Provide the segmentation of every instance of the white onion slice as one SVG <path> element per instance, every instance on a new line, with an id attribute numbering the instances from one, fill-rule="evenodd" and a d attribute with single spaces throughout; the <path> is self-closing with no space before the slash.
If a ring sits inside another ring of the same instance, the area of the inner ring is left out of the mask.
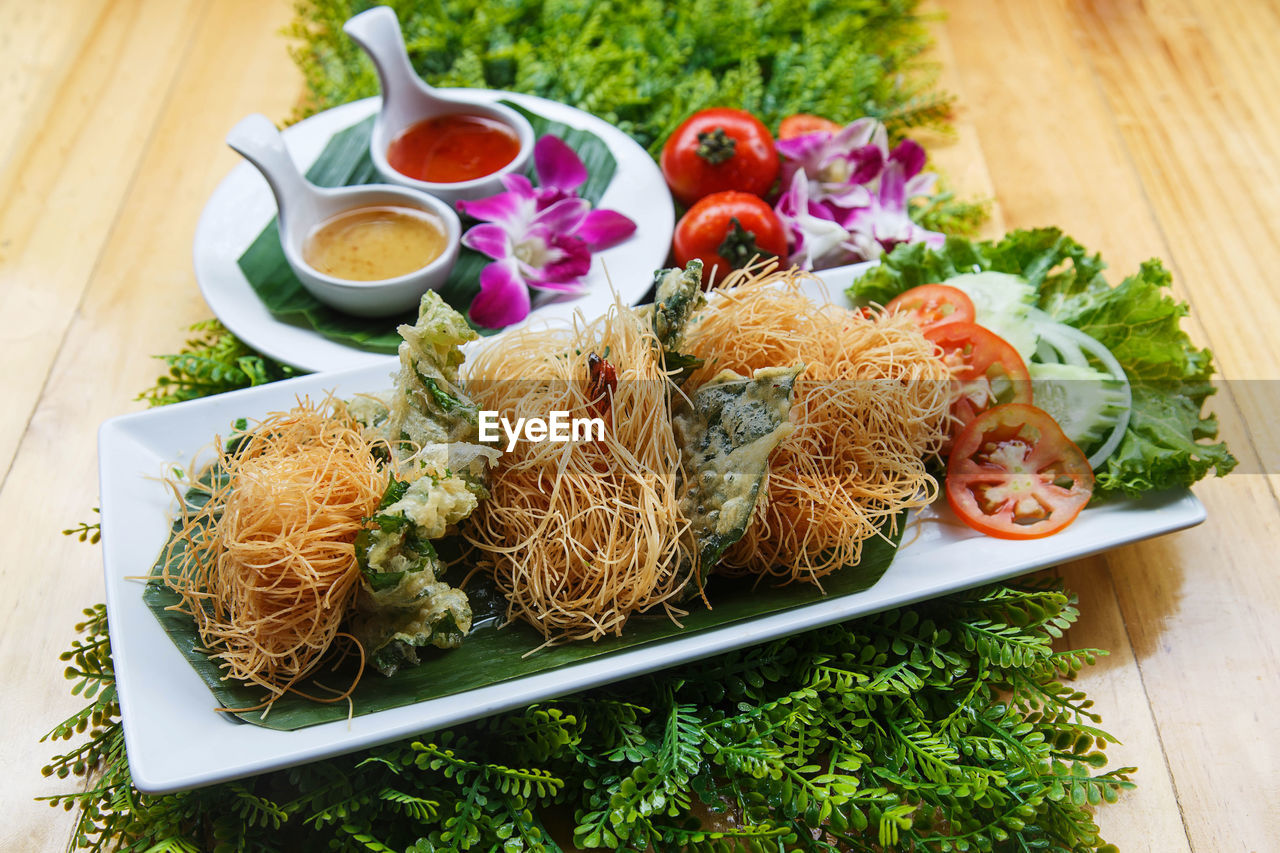
<path id="1" fill-rule="evenodd" d="M 1067 363 L 1079 366 L 1090 367 L 1084 353 L 1094 357 L 1113 378 L 1123 383 L 1123 393 L 1124 410 L 1113 429 L 1104 442 L 1088 459 L 1090 466 L 1096 470 L 1112 454 L 1119 445 L 1127 428 L 1132 408 L 1132 388 L 1123 367 L 1109 350 L 1094 338 L 1075 328 L 1059 322 L 1041 324 L 1036 330 L 1040 337 L 1058 351 Z"/>

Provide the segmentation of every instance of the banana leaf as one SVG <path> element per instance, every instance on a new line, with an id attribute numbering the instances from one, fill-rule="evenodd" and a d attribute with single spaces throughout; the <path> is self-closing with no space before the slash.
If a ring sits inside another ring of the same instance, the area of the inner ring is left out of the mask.
<path id="1" fill-rule="evenodd" d="M 281 249 L 277 221 L 273 219 L 237 261 L 243 274 L 270 313 L 278 320 L 310 328 L 341 344 L 373 352 L 395 353 L 401 340 L 395 329 L 402 323 L 412 323 L 417 313 L 413 310 L 400 317 L 360 318 L 330 308 L 311 296 L 292 272 Z M 372 116 L 335 134 L 307 172 L 307 178 L 317 185 L 329 187 L 381 182 L 368 152 L 373 122 Z M 555 122 L 512 103 L 502 102 L 522 113 L 530 122 L 537 138 L 550 133 L 563 139 L 582 159 L 590 175 L 578 194 L 597 205 L 616 171 L 616 162 L 606 143 L 593 133 Z M 480 271 L 490 259 L 464 247 L 447 282 L 439 291 L 444 300 L 464 315 L 479 290 L 478 282 Z M 497 331 L 475 327 L 484 335 Z"/>
<path id="2" fill-rule="evenodd" d="M 401 670 L 388 679 L 372 671 L 365 672 L 351 698 L 353 715 L 361 715 L 455 694 L 673 638 L 719 628 L 835 596 L 851 595 L 873 586 L 887 570 L 899 544 L 906 515 L 896 518 L 896 536 L 873 537 L 865 543 L 861 561 L 823 579 L 825 594 L 809 584 L 794 584 L 777 589 L 752 578 L 711 577 L 705 588 L 710 609 L 696 599 L 687 603 L 691 610 L 679 627 L 663 616 L 637 616 L 629 620 L 620 637 L 548 647 L 529 654 L 544 643 L 541 634 L 523 623 L 503 624 L 505 600 L 487 579 L 473 578 L 466 588 L 474 616 L 473 629 L 458 649 L 427 651 L 420 665 Z M 167 608 L 179 601 L 177 595 L 155 580 L 146 585 L 143 598 L 170 637 L 224 708 L 252 707 L 262 701 L 262 691 L 222 679 L 222 673 L 202 649 L 192 618 Z M 259 711 L 236 714 L 244 722 L 279 730 L 293 730 L 348 717 L 347 703 L 321 704 L 288 694 L 277 701 L 264 721 Z M 347 665 L 311 678 L 299 687 L 310 695 L 324 695 L 325 689 L 344 689 L 355 677 L 354 667 Z M 457 564 L 446 578 L 455 584 L 467 570 Z M 197 503 L 203 498 L 194 489 L 187 499 Z"/>

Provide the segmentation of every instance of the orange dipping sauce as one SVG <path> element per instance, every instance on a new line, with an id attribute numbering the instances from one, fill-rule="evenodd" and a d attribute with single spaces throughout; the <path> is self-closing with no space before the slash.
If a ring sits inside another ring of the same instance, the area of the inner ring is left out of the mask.
<path id="1" fill-rule="evenodd" d="M 515 159 L 520 149 L 519 139 L 514 129 L 499 120 L 472 114 L 453 114 L 435 117 L 413 124 L 392 141 L 386 153 L 388 164 L 402 174 L 415 179 L 435 183 L 453 183 L 475 179 L 494 173 Z"/>

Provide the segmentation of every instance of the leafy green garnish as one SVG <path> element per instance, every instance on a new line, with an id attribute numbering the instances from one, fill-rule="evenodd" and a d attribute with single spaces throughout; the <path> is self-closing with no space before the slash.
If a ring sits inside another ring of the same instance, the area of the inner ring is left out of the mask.
<path id="1" fill-rule="evenodd" d="M 1054 651 L 1053 644 L 1078 618 L 1073 599 L 1054 584 L 985 587 L 753 647 L 347 756 L 177 794 L 147 795 L 134 789 L 125 756 L 104 607 L 93 608 L 65 662 L 86 707 L 45 737 L 81 741 L 44 768 L 45 775 L 90 777 L 76 791 L 42 799 L 79 810 L 73 846 L 90 849 L 415 851 L 560 850 L 568 843 L 632 850 L 790 850 L 829 853 L 839 850 L 1106 850 L 1089 810 L 1130 788 L 1132 767 L 1103 771 L 1113 737 L 1098 727 L 1099 717 L 1069 681 L 1099 653 L 1095 650 Z"/>
<path id="2" fill-rule="evenodd" d="M 848 290 L 856 305 L 886 302 L 911 287 L 982 269 L 1020 275 L 1037 289 L 1037 306 L 1054 319 L 1084 331 L 1108 348 L 1123 366 L 1133 387 L 1133 410 L 1121 445 L 1097 472 L 1096 492 L 1101 495 L 1138 495 L 1149 491 L 1189 486 L 1211 472 L 1224 477 L 1237 463 L 1224 443 L 1212 443 L 1218 432 L 1216 419 L 1201 410 L 1213 391 L 1211 353 L 1194 346 L 1180 324 L 1188 309 L 1169 295 L 1171 276 L 1157 259 L 1142 264 L 1138 272 L 1112 287 L 1102 275 L 1105 266 L 1100 257 L 1054 228 L 1012 232 L 997 242 L 973 242 L 950 237 L 943 248 L 934 252 L 921 244 L 899 246 Z"/>
<path id="3" fill-rule="evenodd" d="M 773 129 L 788 114 L 810 111 L 844 123 L 867 114 L 884 120 L 893 130 L 942 125 L 950 112 L 951 98 L 929 90 L 933 78 L 919 72 L 929 37 L 915 0 L 857 4 L 803 0 L 727 0 L 686 4 L 653 0 L 619 3 L 578 0 L 509 0 L 499 3 L 448 0 L 431 4 L 395 4 L 414 68 L 432 85 L 503 89 L 542 96 L 584 109 L 620 127 L 655 154 L 666 136 L 692 112 L 715 105 L 749 109 Z M 372 65 L 341 29 L 346 19 L 369 5 L 361 0 L 306 0 L 289 32 L 298 42 L 293 52 L 305 75 L 310 96 L 307 111 L 322 109 L 379 92 Z"/>
<path id="4" fill-rule="evenodd" d="M 219 321 L 211 319 L 193 325 L 190 330 L 196 334 L 187 340 L 179 353 L 156 356 L 169 366 L 167 374 L 158 378 L 154 386 L 138 396 L 152 407 L 186 401 L 242 388 L 260 385 L 305 373 L 265 357 L 253 350 L 229 332 Z"/>

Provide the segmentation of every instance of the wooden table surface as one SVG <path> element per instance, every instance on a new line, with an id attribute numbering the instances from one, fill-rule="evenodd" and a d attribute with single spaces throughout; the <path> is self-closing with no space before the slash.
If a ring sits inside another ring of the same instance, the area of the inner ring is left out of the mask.
<path id="1" fill-rule="evenodd" d="M 990 236 L 1009 228 L 1055 224 L 1107 257 L 1117 277 L 1156 255 L 1175 272 L 1177 295 L 1193 305 L 1187 328 L 1198 344 L 1211 346 L 1226 384 L 1213 406 L 1228 424 L 1242 473 L 1196 487 L 1209 519 L 1198 528 L 1063 566 L 1061 571 L 1080 598 L 1081 619 L 1068 642 L 1112 651 L 1080 680 L 1123 743 L 1112 751 L 1113 762 L 1140 766 L 1138 789 L 1098 812 L 1105 836 L 1125 851 L 1267 851 L 1280 849 L 1280 744 L 1274 712 L 1280 701 L 1280 586 L 1275 433 L 1280 351 L 1280 7 L 1265 0 L 958 0 L 933 5 L 942 86 L 959 97 L 955 137 L 924 140 L 961 191 L 996 199 Z M 91 516 L 97 501 L 95 429 L 103 419 L 142 407 L 134 399 L 158 374 L 154 353 L 176 351 L 187 326 L 210 315 L 191 274 L 191 239 L 203 202 L 236 160 L 220 141 L 239 117 L 254 111 L 282 119 L 291 114 L 303 88 L 279 31 L 292 18 L 290 0 L 59 0 L 45 4 L 0 0 L 0 379 L 6 411 L 0 421 L 0 714 L 4 730 L 0 758 L 0 850 L 61 851 L 68 845 L 72 816 L 31 800 L 66 786 L 38 775 L 53 748 L 36 739 L 77 707 L 55 657 L 68 645 L 81 608 L 103 600 L 99 551 L 58 532 Z"/>

